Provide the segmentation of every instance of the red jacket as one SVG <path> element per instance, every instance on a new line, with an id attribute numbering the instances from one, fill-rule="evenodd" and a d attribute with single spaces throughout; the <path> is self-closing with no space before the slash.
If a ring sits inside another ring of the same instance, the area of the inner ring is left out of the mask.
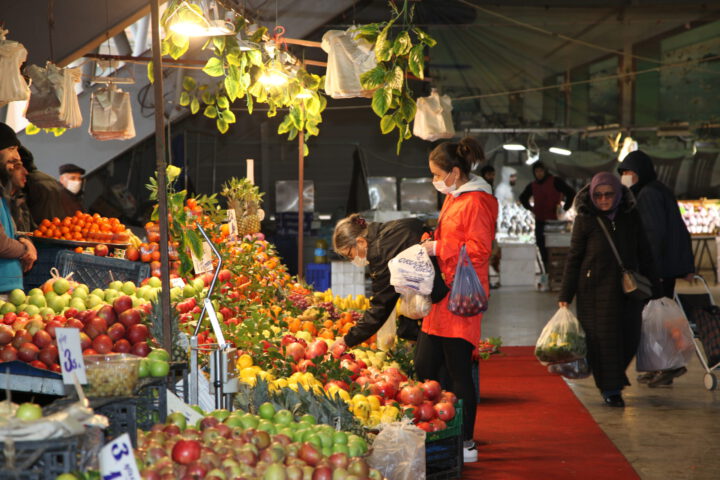
<path id="1" fill-rule="evenodd" d="M 457 192 L 447 195 L 440 214 L 439 223 L 434 236 L 436 242 L 436 254 L 441 271 L 447 284 L 451 286 L 455 274 L 460 248 L 464 244 L 486 293 L 489 292 L 488 271 L 498 212 L 498 203 L 491 193 L 491 188 L 484 180 L 472 175 L 470 181 L 461 187 Z M 429 315 L 423 319 L 422 331 L 434 335 L 453 338 L 462 338 L 475 345 L 479 343 L 481 336 L 481 314 L 473 317 L 461 317 L 450 313 L 447 307 L 449 294 L 441 302 L 434 304 Z"/>

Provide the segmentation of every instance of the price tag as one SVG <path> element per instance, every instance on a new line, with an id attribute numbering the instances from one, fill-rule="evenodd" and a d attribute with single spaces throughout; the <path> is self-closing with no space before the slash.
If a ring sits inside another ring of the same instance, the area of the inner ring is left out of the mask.
<path id="1" fill-rule="evenodd" d="M 178 412 L 184 415 L 188 424 L 196 424 L 198 420 L 203 420 L 203 416 L 185 403 L 179 397 L 169 390 L 167 390 L 167 407 L 168 413 Z"/>
<path id="2" fill-rule="evenodd" d="M 212 250 L 210 246 L 207 242 L 202 242 L 202 248 L 203 252 L 202 259 L 198 259 L 195 254 L 195 253 L 191 251 L 194 270 L 196 274 L 200 274 L 208 272 L 213 270 L 213 254 Z"/>
<path id="3" fill-rule="evenodd" d="M 172 278 L 170 279 L 170 283 L 171 287 L 183 288 L 185 287 L 185 283 L 183 279 L 178 277 L 176 278 Z"/>
<path id="4" fill-rule="evenodd" d="M 56 335 L 59 357 L 64 384 L 70 385 L 74 385 L 73 375 L 75 375 L 80 384 L 87 384 L 86 372 L 80 344 L 79 329 L 75 328 L 56 328 Z"/>
<path id="5" fill-rule="evenodd" d="M 238 230 L 236 213 L 234 209 L 227 209 L 227 217 L 229 229 L 229 239 L 232 241 L 237 241 L 239 234 Z"/>
<path id="6" fill-rule="evenodd" d="M 206 297 L 204 300 L 204 304 L 207 313 L 210 319 L 213 330 L 219 347 L 223 348 L 226 344 L 223 333 L 221 328 L 214 308 L 210 299 Z"/>
<path id="7" fill-rule="evenodd" d="M 124 433 L 103 447 L 100 451 L 99 460 L 101 476 L 102 480 L 141 480 L 135 459 L 129 435 Z"/>

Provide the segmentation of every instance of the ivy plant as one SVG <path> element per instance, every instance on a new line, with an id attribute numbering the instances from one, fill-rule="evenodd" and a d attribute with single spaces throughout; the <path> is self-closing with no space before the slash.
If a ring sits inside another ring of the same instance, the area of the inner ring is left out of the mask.
<path id="1" fill-rule="evenodd" d="M 402 143 L 413 135 L 410 126 L 416 114 L 416 103 L 412 96 L 407 77 L 411 74 L 420 79 L 424 79 L 424 50 L 435 46 L 438 42 L 425 32 L 411 23 L 415 7 L 409 8 L 406 0 L 400 10 L 393 2 L 389 3 L 394 15 L 388 22 L 368 24 L 359 27 L 355 38 L 362 38 L 373 44 L 377 63 L 376 67 L 361 75 L 361 84 L 364 89 L 375 90 L 372 100 L 372 109 L 380 118 L 380 129 L 384 135 L 398 129 L 397 151 L 399 155 Z"/>

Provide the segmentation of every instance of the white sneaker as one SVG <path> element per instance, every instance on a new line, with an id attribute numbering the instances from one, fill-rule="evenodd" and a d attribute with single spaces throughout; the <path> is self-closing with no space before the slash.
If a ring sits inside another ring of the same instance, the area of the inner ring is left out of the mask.
<path id="1" fill-rule="evenodd" d="M 474 441 L 468 441 L 464 442 L 463 449 L 463 457 L 464 463 L 473 463 L 478 461 L 478 454 L 476 446 Z"/>

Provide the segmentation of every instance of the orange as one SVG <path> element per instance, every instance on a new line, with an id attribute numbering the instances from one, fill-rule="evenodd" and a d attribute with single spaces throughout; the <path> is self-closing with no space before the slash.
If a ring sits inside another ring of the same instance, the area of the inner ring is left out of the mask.
<path id="1" fill-rule="evenodd" d="M 156 250 L 151 253 L 151 259 L 154 261 L 159 261 L 161 257 L 161 254 L 159 250 Z"/>

